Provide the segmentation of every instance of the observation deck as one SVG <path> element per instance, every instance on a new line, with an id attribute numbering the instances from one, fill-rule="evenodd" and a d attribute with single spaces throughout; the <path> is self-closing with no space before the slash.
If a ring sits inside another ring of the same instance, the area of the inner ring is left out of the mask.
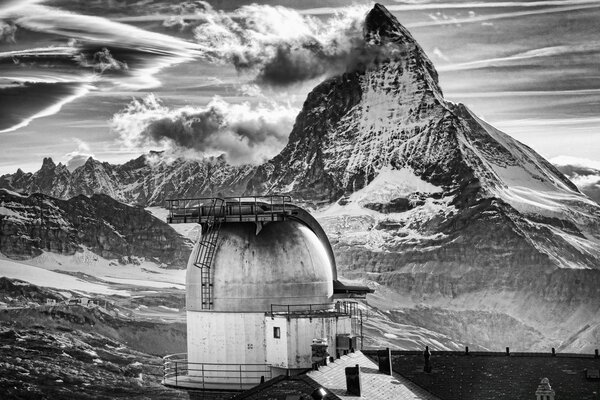
<path id="1" fill-rule="evenodd" d="M 232 197 L 218 198 L 199 198 L 167 199 L 167 206 L 169 213 L 167 220 L 168 224 L 183 223 L 193 223 L 204 224 L 212 222 L 222 223 L 245 222 L 268 222 L 283 221 L 288 217 L 298 215 L 302 209 L 291 203 L 291 196 L 272 195 L 270 196 Z"/>
<path id="2" fill-rule="evenodd" d="M 324 317 L 338 317 L 345 316 L 353 318 L 357 318 L 359 315 L 358 303 L 353 301 L 338 302 L 336 303 L 310 304 L 296 304 L 292 305 L 288 304 L 271 304 L 271 310 L 267 315 L 271 317 L 280 316 L 284 316 L 288 318 L 301 318 Z"/>
<path id="3" fill-rule="evenodd" d="M 237 392 L 247 390 L 273 377 L 270 364 L 248 364 L 204 363 L 190 362 L 187 358 L 187 354 L 181 353 L 163 357 L 163 377 L 162 384 L 169 387 L 184 389 L 204 390 L 228 392 Z"/>

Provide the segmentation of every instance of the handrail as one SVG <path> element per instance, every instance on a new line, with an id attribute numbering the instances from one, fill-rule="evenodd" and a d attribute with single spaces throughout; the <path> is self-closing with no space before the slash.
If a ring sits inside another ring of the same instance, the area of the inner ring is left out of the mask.
<path id="1" fill-rule="evenodd" d="M 358 303 L 353 301 L 343 301 L 345 302 L 327 303 L 303 304 L 271 304 L 269 315 L 273 317 L 274 315 L 297 316 L 305 315 L 312 316 L 327 314 L 346 315 L 352 317 L 358 317 Z"/>
<path id="2" fill-rule="evenodd" d="M 248 196 L 226 197 L 209 197 L 170 199 L 166 200 L 169 213 L 167 220 L 168 223 L 182 222 L 192 222 L 203 223 L 206 218 L 210 217 L 228 220 L 227 216 L 239 216 L 240 221 L 242 221 L 242 216 L 255 215 L 253 216 L 264 215 L 266 216 L 271 215 L 271 220 L 275 220 L 275 215 L 270 214 L 285 214 L 289 211 L 294 208 L 289 195 L 269 195 L 265 196 Z M 223 209 L 217 214 L 212 206 L 219 199 L 223 204 Z M 249 211 L 246 207 L 250 206 Z M 238 209 L 234 209 L 237 205 Z"/>
<path id="3" fill-rule="evenodd" d="M 168 386 L 183 387 L 190 387 L 206 389 L 217 389 L 221 386 L 231 389 L 240 390 L 246 389 L 250 386 L 254 386 L 272 377 L 271 368 L 271 364 L 246 364 L 224 363 L 205 363 L 191 362 L 187 360 L 187 355 L 183 353 L 179 353 L 163 357 L 163 384 Z"/>
<path id="4" fill-rule="evenodd" d="M 273 198 L 280 198 L 287 199 L 291 202 L 291 195 L 271 194 L 273 195 L 260 195 L 238 196 L 233 196 L 219 197 L 225 200 L 248 199 Z M 171 198 L 164 200 L 168 202 L 171 201 L 180 201 L 203 200 L 211 200 L 215 198 L 214 196 L 212 197 L 201 197 L 179 198 Z"/>

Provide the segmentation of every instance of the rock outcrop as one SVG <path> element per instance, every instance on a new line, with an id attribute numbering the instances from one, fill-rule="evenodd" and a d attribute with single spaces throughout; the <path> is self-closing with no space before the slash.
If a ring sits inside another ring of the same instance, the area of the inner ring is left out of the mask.
<path id="1" fill-rule="evenodd" d="M 67 200 L 60 200 L 41 194 L 24 196 L 0 188 L 0 252 L 6 256 L 17 259 L 21 259 L 34 257 L 46 251 L 62 254 L 71 255 L 86 248 L 106 259 L 119 259 L 144 258 L 176 267 L 185 267 L 190 250 L 189 243 L 164 222 L 154 217 L 141 207 L 132 207 L 117 201 L 106 195 L 95 194 L 90 197 L 80 195 Z"/>

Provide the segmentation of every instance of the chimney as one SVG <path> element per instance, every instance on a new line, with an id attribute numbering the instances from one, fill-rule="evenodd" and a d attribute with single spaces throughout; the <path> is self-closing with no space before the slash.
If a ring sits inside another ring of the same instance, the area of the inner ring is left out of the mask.
<path id="1" fill-rule="evenodd" d="M 384 373 L 382 374 L 392 375 L 392 361 L 391 352 L 389 348 L 384 349 L 386 350 L 378 350 L 377 356 L 378 355 L 379 372 Z"/>
<path id="2" fill-rule="evenodd" d="M 345 369 L 347 392 L 347 396 L 356 396 L 361 397 L 361 386 L 360 369 L 360 365 L 356 363 L 355 367 L 346 367 Z"/>
<path id="3" fill-rule="evenodd" d="M 548 378 L 543 378 L 538 386 L 538 387 L 535 394 L 536 396 L 536 400 L 554 400 L 555 398 L 555 392 L 550 386 Z"/>

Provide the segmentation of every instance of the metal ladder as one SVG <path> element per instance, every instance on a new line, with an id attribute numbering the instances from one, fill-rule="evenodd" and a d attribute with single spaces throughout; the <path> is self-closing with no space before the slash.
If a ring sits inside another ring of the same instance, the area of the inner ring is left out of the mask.
<path id="1" fill-rule="evenodd" d="M 212 278 L 211 267 L 216 250 L 216 245 L 218 240 L 221 224 L 225 214 L 225 200 L 220 198 L 213 198 L 208 211 L 208 217 L 204 225 L 201 240 L 199 244 L 200 247 L 196 261 L 194 264 L 196 267 L 201 268 L 201 309 L 212 309 L 213 305 L 213 282 Z"/>

